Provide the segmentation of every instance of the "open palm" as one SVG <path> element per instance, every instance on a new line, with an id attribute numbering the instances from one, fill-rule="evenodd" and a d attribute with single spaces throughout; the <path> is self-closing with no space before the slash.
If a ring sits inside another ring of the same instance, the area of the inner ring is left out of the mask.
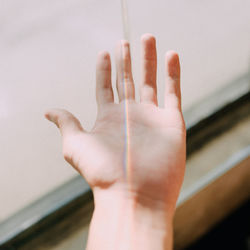
<path id="1" fill-rule="evenodd" d="M 127 41 L 121 41 L 116 52 L 117 80 L 117 89 L 120 103 L 114 103 L 113 91 L 111 81 L 111 66 L 110 57 L 107 52 L 101 52 L 98 57 L 96 75 L 96 92 L 98 108 L 98 114 L 94 128 L 89 132 L 85 131 L 78 120 L 70 112 L 59 109 L 52 109 L 46 113 L 46 117 L 58 126 L 63 136 L 63 153 L 66 160 L 84 177 L 94 192 L 118 191 L 129 195 L 143 197 L 150 200 L 156 200 L 175 205 L 182 182 L 185 165 L 185 126 L 181 110 L 180 77 L 180 68 L 178 55 L 170 50 L 166 55 L 166 76 L 165 99 L 165 108 L 159 108 L 157 104 L 157 96 L 156 77 L 157 61 L 155 40 L 152 35 L 147 34 L 142 37 L 142 82 L 140 86 L 140 102 L 135 102 L 135 92 L 131 69 L 131 63 L 129 45 Z"/>

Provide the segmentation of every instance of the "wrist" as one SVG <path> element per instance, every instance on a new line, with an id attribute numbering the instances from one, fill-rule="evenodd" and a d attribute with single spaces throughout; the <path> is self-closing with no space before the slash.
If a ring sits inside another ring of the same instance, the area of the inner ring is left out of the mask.
<path id="1" fill-rule="evenodd" d="M 95 209 L 91 223 L 89 240 L 88 245 L 88 250 L 105 249 L 127 250 L 140 249 L 148 250 L 150 249 L 167 250 L 172 248 L 172 227 L 173 213 L 164 203 L 157 201 L 153 201 L 141 195 L 140 196 L 119 192 L 113 192 L 106 190 L 99 190 L 94 192 L 95 204 Z M 99 248 L 96 244 L 100 244 Z"/>

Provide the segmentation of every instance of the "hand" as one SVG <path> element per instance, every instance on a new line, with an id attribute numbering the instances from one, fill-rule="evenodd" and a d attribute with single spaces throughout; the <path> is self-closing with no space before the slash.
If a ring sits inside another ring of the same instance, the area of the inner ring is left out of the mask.
<path id="1" fill-rule="evenodd" d="M 119 100 L 119 104 L 114 103 L 113 92 L 111 82 L 111 66 L 110 57 L 107 52 L 101 52 L 98 57 L 96 71 L 96 92 L 98 111 L 96 122 L 93 129 L 89 132 L 85 131 L 78 120 L 68 111 L 57 109 L 50 110 L 45 114 L 46 118 L 55 123 L 59 128 L 63 138 L 63 153 L 66 160 L 86 179 L 94 193 L 95 208 L 91 223 L 88 240 L 88 250 L 159 249 L 172 249 L 172 222 L 176 202 L 184 176 L 186 148 L 186 131 L 181 109 L 180 76 L 180 68 L 178 55 L 170 50 L 166 55 L 165 63 L 166 71 L 165 104 L 164 109 L 157 107 L 157 90 L 156 79 L 157 61 L 155 40 L 152 35 L 146 34 L 142 37 L 142 80 L 140 86 L 140 102 L 135 102 L 135 93 L 131 67 L 129 44 L 125 41 L 120 42 L 116 51 L 116 64 L 117 76 L 116 83 Z"/>
<path id="2" fill-rule="evenodd" d="M 166 55 L 166 72 L 165 107 L 160 109 L 157 105 L 157 91 L 156 78 L 157 62 L 155 38 L 151 35 L 145 34 L 142 38 L 142 80 L 140 86 L 140 102 L 135 102 L 135 91 L 131 68 L 131 63 L 129 45 L 127 41 L 121 41 L 118 46 L 116 52 L 117 79 L 116 84 L 120 103 L 114 103 L 113 92 L 111 82 L 111 66 L 110 57 L 107 52 L 102 52 L 98 55 L 96 71 L 96 92 L 98 111 L 96 122 L 93 129 L 89 132 L 85 131 L 78 120 L 68 111 L 57 109 L 52 109 L 45 114 L 46 118 L 53 122 L 59 127 L 63 140 L 63 153 L 65 158 L 86 180 L 95 194 L 102 196 L 102 193 L 113 192 L 122 194 L 129 198 L 134 198 L 148 206 L 160 203 L 173 212 L 183 179 L 185 164 L 185 153 L 186 131 L 181 109 L 180 78 L 180 68 L 178 55 L 170 50 Z"/>

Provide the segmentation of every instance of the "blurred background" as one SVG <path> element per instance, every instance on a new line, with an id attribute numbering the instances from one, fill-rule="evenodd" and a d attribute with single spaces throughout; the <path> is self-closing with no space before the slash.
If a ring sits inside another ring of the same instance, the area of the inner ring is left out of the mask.
<path id="1" fill-rule="evenodd" d="M 243 0 L 200 1 L 196 0 L 184 1 L 161 0 L 155 1 L 143 0 L 131 1 L 107 0 L 103 1 L 93 0 L 0 0 L 0 224 L 40 198 L 45 196 L 78 175 L 64 160 L 61 151 L 61 139 L 56 127 L 44 119 L 43 113 L 50 107 L 66 108 L 80 119 L 84 127 L 90 130 L 94 123 L 96 115 L 95 90 L 95 64 L 98 51 L 107 50 L 111 53 L 113 70 L 113 84 L 115 84 L 114 48 L 118 40 L 125 38 L 131 42 L 133 71 L 135 82 L 138 86 L 140 79 L 140 36 L 145 33 L 151 33 L 156 36 L 158 52 L 158 91 L 160 107 L 163 102 L 164 72 L 164 55 L 167 50 L 176 50 L 180 55 L 182 70 L 182 92 L 184 113 L 197 108 L 202 102 L 222 89 L 226 89 L 236 79 L 248 74 L 250 66 L 250 1 Z M 249 138 L 249 122 L 244 129 L 245 138 Z M 244 145 L 249 143 L 248 139 Z"/>

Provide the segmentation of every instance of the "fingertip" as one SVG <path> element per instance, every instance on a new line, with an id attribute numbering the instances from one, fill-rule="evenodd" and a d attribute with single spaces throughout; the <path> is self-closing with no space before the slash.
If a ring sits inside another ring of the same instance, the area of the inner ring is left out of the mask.
<path id="1" fill-rule="evenodd" d="M 48 113 L 44 113 L 44 117 L 48 120 L 50 120 L 49 114 Z"/>
<path id="2" fill-rule="evenodd" d="M 130 56 L 130 45 L 128 41 L 126 40 L 121 40 L 121 49 L 123 56 L 124 59 L 128 59 Z"/>
<path id="3" fill-rule="evenodd" d="M 179 56 L 177 52 L 173 50 L 170 50 L 166 52 L 165 57 L 167 61 L 176 62 L 180 61 L 179 60 Z"/>
<path id="4" fill-rule="evenodd" d="M 129 47 L 129 41 L 124 39 L 123 38 L 120 42 L 121 45 L 125 47 Z"/>
<path id="5" fill-rule="evenodd" d="M 102 50 L 104 51 L 100 51 L 98 54 L 98 58 L 105 60 L 106 60 L 110 59 L 110 55 L 108 51 Z"/>
<path id="6" fill-rule="evenodd" d="M 180 67 L 179 56 L 177 52 L 173 50 L 169 50 L 171 51 L 166 52 L 165 59 L 167 68 L 167 72 L 170 77 L 178 78 L 180 75 Z"/>
<path id="7" fill-rule="evenodd" d="M 118 51 L 125 47 L 128 47 L 129 49 L 130 44 L 128 40 L 122 39 L 123 40 L 119 40 L 116 45 L 116 50 Z"/>
<path id="8" fill-rule="evenodd" d="M 142 49 L 142 55 L 144 60 L 156 61 L 157 60 L 156 43 L 155 37 L 151 34 L 147 33 L 143 35 L 142 35 L 141 39 Z"/>
<path id="9" fill-rule="evenodd" d="M 105 51 L 100 51 L 98 54 L 96 65 L 96 69 L 99 71 L 100 70 L 111 70 L 111 61 L 109 52 L 104 50 Z"/>
<path id="10" fill-rule="evenodd" d="M 57 124 L 58 112 L 59 111 L 60 113 L 60 109 L 58 109 L 54 108 L 54 109 L 45 110 L 47 111 L 44 113 L 45 118 L 50 121 L 54 123 L 58 126 Z"/>
<path id="11" fill-rule="evenodd" d="M 143 50 L 146 55 L 146 57 L 153 57 L 157 55 L 155 55 L 156 51 L 156 40 L 154 36 L 151 34 L 147 33 L 143 35 L 142 34 L 141 41 Z"/>
<path id="12" fill-rule="evenodd" d="M 51 119 L 50 110 L 46 110 L 44 113 L 44 117 L 48 120 L 51 121 Z"/>
<path id="13" fill-rule="evenodd" d="M 64 109 L 61 109 L 55 108 L 47 111 L 44 114 L 47 119 L 55 124 L 60 130 L 62 134 L 66 132 L 67 131 L 76 131 L 76 130 L 80 131 L 84 131 L 79 121 L 73 114 L 68 111 Z"/>
<path id="14" fill-rule="evenodd" d="M 142 35 L 141 38 L 142 43 L 147 44 L 154 44 L 156 43 L 156 39 L 155 38 L 152 34 L 148 33 L 146 33 Z"/>
<path id="15" fill-rule="evenodd" d="M 116 50 L 116 55 L 117 63 L 120 60 L 124 61 L 122 60 L 128 61 L 126 60 L 131 60 L 130 51 L 130 45 L 129 41 L 125 40 L 120 40 L 117 45 Z"/>

